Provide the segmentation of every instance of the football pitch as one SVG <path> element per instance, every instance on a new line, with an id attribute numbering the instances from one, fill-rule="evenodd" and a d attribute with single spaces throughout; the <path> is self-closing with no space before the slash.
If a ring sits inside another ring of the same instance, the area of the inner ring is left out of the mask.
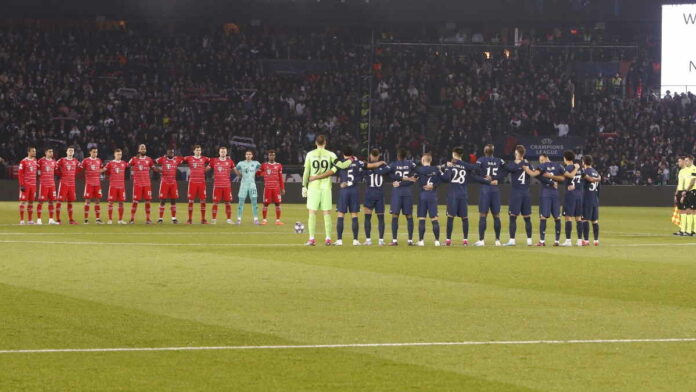
<path id="1" fill-rule="evenodd" d="M 0 391 L 579 391 L 696 391 L 696 237 L 672 237 L 671 208 L 601 207 L 600 212 L 600 247 L 526 247 L 523 223 L 518 219 L 518 247 L 492 247 L 492 221 L 489 219 L 486 248 L 460 247 L 461 224 L 455 224 L 454 247 L 433 247 L 431 225 L 427 224 L 426 247 L 406 247 L 405 220 L 401 221 L 399 247 L 305 247 L 306 234 L 294 234 L 292 222 L 308 222 L 303 205 L 283 205 L 284 226 L 254 226 L 247 206 L 243 224 L 201 225 L 171 225 L 166 210 L 164 225 L 18 226 L 17 203 L 0 203 Z M 470 243 L 477 238 L 478 216 L 471 206 Z M 323 238 L 322 217 L 317 220 L 318 240 Z M 343 241 L 353 238 L 348 219 Z M 503 216 L 503 241 L 507 240 L 507 217 Z M 82 206 L 77 204 L 75 217 L 82 222 Z M 178 215 L 185 220 L 186 206 L 181 202 Z M 534 217 L 534 240 L 538 240 L 538 218 Z M 553 227 L 550 223 L 546 241 L 553 240 Z M 373 216 L 373 240 L 376 244 L 376 220 Z M 385 239 L 391 238 L 389 217 Z"/>

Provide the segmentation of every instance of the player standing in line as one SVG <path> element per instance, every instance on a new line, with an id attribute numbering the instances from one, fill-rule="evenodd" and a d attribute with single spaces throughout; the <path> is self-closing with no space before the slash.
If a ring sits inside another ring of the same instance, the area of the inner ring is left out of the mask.
<path id="1" fill-rule="evenodd" d="M 160 171 L 161 175 L 159 193 L 159 199 L 160 199 L 158 224 L 162 224 L 166 202 L 166 199 L 170 201 L 171 220 L 173 224 L 178 224 L 176 213 L 176 202 L 179 196 L 176 175 L 178 171 L 178 166 L 185 160 L 179 156 L 175 156 L 173 149 L 167 149 L 166 155 L 157 159 L 156 163 L 160 165 Z"/>
<path id="2" fill-rule="evenodd" d="M 445 246 L 451 246 L 451 238 L 453 230 L 455 217 L 461 218 L 463 234 L 462 245 L 467 247 L 468 243 L 469 220 L 468 222 L 468 184 L 470 178 L 482 183 L 490 184 L 490 182 L 477 174 L 479 166 L 462 161 L 464 151 L 463 147 L 455 147 L 452 151 L 452 160 L 445 165 L 444 172 L 445 179 L 449 182 L 447 201 L 447 212 L 446 241 Z"/>
<path id="3" fill-rule="evenodd" d="M 484 240 L 487 222 L 487 217 L 489 210 L 492 214 L 494 220 L 495 246 L 501 246 L 500 237 L 501 228 L 500 213 L 501 206 L 500 197 L 500 191 L 497 183 L 502 180 L 503 173 L 502 168 L 504 164 L 503 160 L 493 156 L 494 148 L 493 144 L 489 144 L 484 147 L 484 157 L 480 157 L 477 161 L 480 173 L 491 179 L 490 184 L 482 184 L 480 190 L 479 211 L 480 215 L 479 226 L 479 240 L 473 246 L 485 246 Z"/>
<path id="4" fill-rule="evenodd" d="M 153 160 L 146 155 L 147 150 L 145 144 L 140 144 L 138 148 L 138 156 L 132 157 L 127 166 L 130 166 L 133 179 L 133 189 L 131 213 L 129 224 L 133 224 L 139 201 L 144 200 L 145 202 L 146 224 L 151 224 L 152 222 L 150 217 L 152 193 L 151 185 L 150 170 L 154 168 L 155 164 Z"/>
<path id="5" fill-rule="evenodd" d="M 681 202 L 685 208 L 686 216 L 686 225 L 684 231 L 685 235 L 696 236 L 696 166 L 694 166 L 694 157 L 690 155 L 684 158 L 686 172 L 685 179 L 685 184 L 684 191 L 681 197 Z"/>
<path id="6" fill-rule="evenodd" d="M 364 226 L 366 237 L 365 245 L 372 245 L 371 234 L 371 219 L 373 211 L 377 214 L 379 239 L 377 244 L 383 247 L 384 243 L 385 222 L 384 217 L 385 207 L 383 185 L 384 179 L 383 175 L 391 170 L 384 161 L 379 161 L 380 153 L 379 149 L 372 149 L 369 158 L 369 163 L 374 164 L 378 164 L 377 168 L 367 170 L 363 177 L 367 182 L 367 189 L 365 193 L 364 210 Z"/>
<path id="7" fill-rule="evenodd" d="M 66 150 L 66 157 L 59 159 L 57 163 L 57 172 L 60 178 L 60 181 L 58 189 L 58 201 L 56 207 L 56 220 L 60 225 L 61 207 L 61 202 L 67 202 L 67 207 L 69 222 L 69 224 L 78 224 L 73 218 L 73 207 L 72 203 L 76 200 L 75 178 L 80 169 L 80 164 L 78 160 L 74 158 L 74 147 L 69 146 Z"/>
<path id="8" fill-rule="evenodd" d="M 358 185 L 366 165 L 353 156 L 352 148 L 346 145 L 343 149 L 343 161 L 349 163 L 348 167 L 338 171 L 340 187 L 336 209 L 337 213 L 337 239 L 333 245 L 342 246 L 342 238 L 344 227 L 344 215 L 349 212 L 351 215 L 352 221 L 353 245 L 357 246 L 361 245 L 358 239 L 359 229 L 358 215 L 360 208 Z"/>
<path id="9" fill-rule="evenodd" d="M 431 165 L 432 157 L 431 153 L 426 153 L 421 158 L 421 166 L 416 169 L 415 172 L 420 188 L 417 212 L 419 223 L 419 240 L 416 246 L 424 246 L 424 239 L 426 222 L 425 222 L 427 215 L 431 219 L 434 237 L 435 237 L 434 246 L 440 246 L 440 228 L 438 216 L 438 206 L 437 189 L 438 185 L 446 179 L 445 175 L 441 172 L 439 168 Z"/>
<path id="10" fill-rule="evenodd" d="M 101 176 L 103 165 L 102 160 L 98 156 L 98 151 L 96 147 L 92 147 L 89 151 L 90 156 L 84 159 L 81 164 L 81 167 L 85 175 L 85 186 L 83 196 L 85 202 L 84 207 L 84 224 L 88 224 L 90 201 L 94 201 L 94 210 L 96 219 L 94 223 L 102 224 L 100 217 L 100 200 L 102 197 Z"/>
<path id="11" fill-rule="evenodd" d="M 26 209 L 28 220 L 26 223 L 31 225 L 34 224 L 33 217 L 33 203 L 36 197 L 36 188 L 38 165 L 36 158 L 36 148 L 30 146 L 27 150 L 27 156 L 19 163 L 18 177 L 20 194 L 19 195 L 20 226 L 25 224 L 24 216 Z"/>
<path id="12" fill-rule="evenodd" d="M 560 246 L 568 247 L 572 246 L 572 221 L 576 220 L 577 242 L 577 246 L 582 246 L 582 205 L 582 201 L 583 191 L 581 182 L 583 174 L 579 164 L 574 163 L 575 155 L 572 151 L 565 151 L 563 155 L 565 184 L 566 189 L 564 195 L 563 215 L 565 218 L 565 233 L 566 237 L 565 242 Z"/>
<path id="13" fill-rule="evenodd" d="M 593 161 L 591 155 L 585 155 L 582 160 L 583 162 L 583 172 L 582 176 L 584 193 L 583 194 L 583 235 L 584 239 L 583 246 L 589 246 L 589 224 L 592 223 L 594 242 L 595 247 L 599 245 L 599 230 L 598 217 L 599 199 L 598 194 L 601 177 L 597 171 L 592 167 Z"/>
<path id="14" fill-rule="evenodd" d="M 389 164 L 393 188 L 391 197 L 390 212 L 392 215 L 391 227 L 392 225 L 392 241 L 389 246 L 398 246 L 398 234 L 399 216 L 403 213 L 407 219 L 408 245 L 413 246 L 413 238 L 414 224 L 412 215 L 413 205 L 411 187 L 415 182 L 413 175 L 417 165 L 411 160 L 407 160 L 407 151 L 404 147 L 397 150 L 397 160 Z"/>
<path id="15" fill-rule="evenodd" d="M 561 229 L 560 208 L 560 203 L 558 189 L 558 182 L 564 181 L 564 176 L 565 170 L 561 165 L 550 160 L 547 154 L 541 154 L 539 158 L 540 165 L 536 170 L 532 170 L 525 166 L 525 171 L 530 175 L 538 178 L 542 184 L 541 189 L 539 208 L 540 218 L 540 240 L 536 246 L 546 246 L 545 239 L 547 220 L 552 215 L 555 221 L 555 239 L 554 246 L 559 246 Z"/>
<path id="16" fill-rule="evenodd" d="M 283 173 L 283 165 L 275 161 L 276 157 L 276 150 L 267 150 L 268 162 L 263 163 L 258 174 L 264 178 L 264 185 L 263 208 L 262 212 L 263 216 L 262 225 L 267 225 L 267 219 L 268 207 L 271 202 L 275 204 L 275 212 L 276 216 L 275 225 L 283 225 L 281 219 L 281 208 L 282 198 L 285 194 L 285 181 Z"/>
<path id="17" fill-rule="evenodd" d="M 56 162 L 53 158 L 53 148 L 46 148 L 44 156 L 37 163 L 39 174 L 39 200 L 37 208 L 37 224 L 42 224 L 42 209 L 44 201 L 48 201 L 48 205 L 49 219 L 48 224 L 58 224 L 53 218 L 54 216 L 54 205 L 53 203 L 56 199 L 55 176 Z"/>
<path id="18" fill-rule="evenodd" d="M 125 175 L 128 165 L 125 161 L 122 160 L 122 150 L 118 148 L 114 150 L 114 160 L 108 162 L 105 166 L 103 170 L 109 178 L 109 185 L 107 198 L 108 202 L 108 219 L 107 224 L 113 224 L 113 206 L 114 202 L 118 202 L 118 224 L 126 224 L 123 219 L 124 211 L 124 204 L 126 200 Z"/>
<path id="19" fill-rule="evenodd" d="M 193 207 L 196 197 L 200 202 L 201 224 L 207 224 L 206 217 L 206 183 L 205 174 L 207 166 L 209 162 L 209 158 L 201 155 L 202 149 L 200 145 L 195 145 L 193 149 L 193 156 L 187 156 L 182 160 L 189 166 L 189 175 L 187 195 L 188 201 L 188 217 L 187 224 L 192 224 Z"/>
<path id="20" fill-rule="evenodd" d="M 248 149 L 245 153 L 245 160 L 238 163 L 234 170 L 237 175 L 240 179 L 240 186 L 238 196 L 237 224 L 241 224 L 244 207 L 247 197 L 249 198 L 251 205 L 254 224 L 259 225 L 258 213 L 257 186 L 256 187 L 255 177 L 261 166 L 260 162 L 253 160 L 254 156 L 254 152 Z"/>
<path id="21" fill-rule="evenodd" d="M 678 236 L 684 236 L 686 233 L 686 213 L 685 208 L 682 197 L 685 193 L 684 189 L 686 185 L 684 181 L 686 177 L 685 178 L 686 171 L 684 170 L 685 166 L 685 156 L 679 156 L 677 163 L 679 169 L 677 177 L 677 184 L 674 197 L 674 203 L 677 207 L 680 218 L 680 230 L 672 234 Z"/>
<path id="22" fill-rule="evenodd" d="M 517 217 L 522 214 L 525 224 L 525 229 L 527 237 L 527 246 L 532 246 L 531 198 L 529 188 L 531 180 L 531 176 L 525 171 L 525 167 L 532 169 L 530 164 L 525 158 L 526 148 L 521 145 L 517 145 L 515 149 L 515 161 L 506 163 L 504 167 L 505 171 L 510 174 L 511 184 L 511 194 L 509 204 L 509 241 L 503 246 L 516 246 Z"/>
<path id="23" fill-rule="evenodd" d="M 308 220 L 308 225 L 309 239 L 305 245 L 312 246 L 316 245 L 315 235 L 316 229 L 316 214 L 319 210 L 323 211 L 325 232 L 325 245 L 332 245 L 331 238 L 332 225 L 330 213 L 332 206 L 332 195 L 330 175 L 335 173 L 334 168 L 341 169 L 346 168 L 350 165 L 350 161 L 339 162 L 335 153 L 325 149 L 327 142 L 325 135 L 318 135 L 315 140 L 315 144 L 317 148 L 307 153 L 304 167 L 302 187 L 302 196 L 307 198 Z"/>
<path id="24" fill-rule="evenodd" d="M 235 168 L 235 164 L 231 158 L 227 156 L 227 147 L 219 147 L 219 157 L 211 159 L 207 170 L 214 170 L 214 180 L 213 199 L 212 218 L 211 223 L 216 225 L 217 219 L 218 205 L 221 201 L 225 203 L 226 216 L 228 224 L 233 224 L 231 217 L 232 211 L 231 206 L 232 196 L 230 174 L 233 168 Z"/>

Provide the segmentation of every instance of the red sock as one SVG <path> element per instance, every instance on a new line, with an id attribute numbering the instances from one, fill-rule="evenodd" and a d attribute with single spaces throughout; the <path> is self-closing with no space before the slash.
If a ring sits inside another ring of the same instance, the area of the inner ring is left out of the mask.
<path id="1" fill-rule="evenodd" d="M 113 202 L 109 202 L 108 205 L 108 219 L 111 220 L 112 220 L 113 216 Z"/>
<path id="2" fill-rule="evenodd" d="M 135 201 L 132 203 L 131 212 L 131 221 L 134 221 L 134 218 L 137 211 L 138 203 L 139 202 Z"/>
<path id="3" fill-rule="evenodd" d="M 84 205 L 84 219 L 87 220 L 89 215 L 89 203 L 87 200 Z"/>
<path id="4" fill-rule="evenodd" d="M 159 208 L 159 218 L 162 219 L 164 214 L 165 206 L 165 204 L 164 203 L 160 203 Z"/>
<path id="5" fill-rule="evenodd" d="M 172 203 L 170 207 L 171 213 L 172 218 L 176 218 L 176 203 Z"/>
<path id="6" fill-rule="evenodd" d="M 146 220 L 150 221 L 151 206 L 150 201 L 146 201 L 145 204 Z"/>
<path id="7" fill-rule="evenodd" d="M 275 211 L 276 213 L 276 219 L 279 220 L 281 216 L 281 207 L 280 205 L 276 205 Z"/>
<path id="8" fill-rule="evenodd" d="M 37 218 L 40 219 L 42 218 L 42 211 L 43 203 L 41 202 L 39 202 L 37 206 Z"/>
<path id="9" fill-rule="evenodd" d="M 218 209 L 218 205 L 216 204 L 214 204 L 212 208 L 212 219 L 215 220 L 217 216 Z"/>
<path id="10" fill-rule="evenodd" d="M 206 204 L 205 202 L 201 202 L 200 204 L 201 220 L 204 221 L 205 221 L 206 215 Z"/>
<path id="11" fill-rule="evenodd" d="M 31 221 L 32 221 L 33 217 L 33 203 L 31 202 L 30 201 L 27 208 L 28 216 L 28 220 Z"/>
<path id="12" fill-rule="evenodd" d="M 268 205 L 266 204 L 263 205 L 262 214 L 264 220 L 266 220 L 267 219 Z"/>
<path id="13" fill-rule="evenodd" d="M 48 205 L 49 219 L 53 219 L 54 217 L 54 207 L 53 202 L 49 202 Z"/>
<path id="14" fill-rule="evenodd" d="M 188 220 L 190 221 L 192 220 L 193 210 L 194 205 L 193 201 L 189 201 L 188 204 Z"/>
<path id="15" fill-rule="evenodd" d="M 72 202 L 68 202 L 68 206 L 67 209 L 68 213 L 69 221 L 73 221 L 73 207 Z"/>
<path id="16" fill-rule="evenodd" d="M 119 221 L 123 220 L 124 210 L 124 204 L 123 202 L 119 202 L 118 209 Z"/>
<path id="17" fill-rule="evenodd" d="M 56 221 L 59 222 L 61 221 L 61 207 L 62 205 L 60 201 L 56 203 L 56 208 L 55 213 Z"/>
<path id="18" fill-rule="evenodd" d="M 96 218 L 96 219 L 100 219 L 100 206 L 99 202 L 97 202 L 94 207 Z"/>
<path id="19" fill-rule="evenodd" d="M 20 219 L 22 221 L 24 221 L 25 211 L 25 205 L 20 203 L 19 207 Z"/>
<path id="20" fill-rule="evenodd" d="M 232 208 L 230 203 L 226 203 L 225 207 L 226 213 L 226 215 L 227 219 L 231 219 Z"/>

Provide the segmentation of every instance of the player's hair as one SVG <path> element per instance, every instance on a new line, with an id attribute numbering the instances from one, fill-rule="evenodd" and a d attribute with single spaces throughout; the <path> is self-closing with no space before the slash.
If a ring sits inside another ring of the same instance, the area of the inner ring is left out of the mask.
<path id="1" fill-rule="evenodd" d="M 694 156 L 692 155 L 687 155 L 686 158 L 692 161 L 694 161 Z"/>
<path id="2" fill-rule="evenodd" d="M 322 135 L 317 135 L 315 139 L 315 141 L 316 145 L 321 146 L 327 145 L 326 144 L 327 140 L 326 136 Z"/>
<path id="3" fill-rule="evenodd" d="M 245 155 L 247 152 L 251 152 L 253 156 L 254 154 L 255 156 L 255 152 L 251 149 L 248 149 L 245 151 Z"/>
<path id="4" fill-rule="evenodd" d="M 117 148 L 113 151 L 115 155 L 115 153 L 120 153 L 123 151 L 119 148 Z"/>
<path id="5" fill-rule="evenodd" d="M 564 151 L 563 156 L 565 160 L 572 162 L 574 161 L 575 155 L 573 151 L 567 150 L 568 151 Z"/>
<path id="6" fill-rule="evenodd" d="M 34 149 L 36 148 L 32 146 L 28 146 L 30 147 L 27 147 L 27 152 L 29 152 L 33 149 Z"/>
<path id="7" fill-rule="evenodd" d="M 66 149 L 66 151 L 70 149 L 76 150 L 74 149 L 76 148 L 72 145 L 68 145 Z"/>
<path id="8" fill-rule="evenodd" d="M 401 160 L 405 159 L 407 155 L 407 151 L 405 148 L 401 147 L 397 149 L 397 159 Z"/>
<path id="9" fill-rule="evenodd" d="M 540 156 L 538 157 L 543 157 L 548 159 L 549 157 L 547 153 L 542 153 L 538 155 Z"/>
<path id="10" fill-rule="evenodd" d="M 526 153 L 526 148 L 522 145 L 518 145 L 515 147 L 515 151 L 516 151 L 521 155 L 519 156 L 524 157 Z"/>
<path id="11" fill-rule="evenodd" d="M 92 147 L 89 149 L 89 153 L 90 152 L 94 150 L 98 150 L 98 148 L 96 147 Z"/>
<path id="12" fill-rule="evenodd" d="M 370 155 L 374 157 L 379 157 L 380 155 L 380 150 L 376 148 L 374 148 L 370 151 Z"/>
<path id="13" fill-rule="evenodd" d="M 485 156 L 489 157 L 493 155 L 494 149 L 494 145 L 492 144 L 486 144 L 483 151 Z"/>
<path id="14" fill-rule="evenodd" d="M 353 154 L 353 150 L 351 146 L 349 145 L 344 146 L 344 147 L 342 152 L 344 156 L 352 156 Z"/>
<path id="15" fill-rule="evenodd" d="M 276 150 L 274 149 L 269 149 L 268 151 L 267 149 L 267 154 L 276 154 Z"/>
<path id="16" fill-rule="evenodd" d="M 432 162 L 432 154 L 428 152 L 429 153 L 424 153 L 422 157 L 426 159 L 427 161 Z"/>
<path id="17" fill-rule="evenodd" d="M 200 148 L 202 149 L 201 145 L 197 144 L 195 145 L 194 145 L 192 150 L 194 150 Z"/>
<path id="18" fill-rule="evenodd" d="M 584 155 L 582 159 L 584 164 L 587 166 L 591 166 L 593 163 L 593 159 L 591 155 Z"/>
<path id="19" fill-rule="evenodd" d="M 456 154 L 461 157 L 464 155 L 464 148 L 460 146 L 453 148 L 452 152 L 455 154 Z"/>
<path id="20" fill-rule="evenodd" d="M 223 149 L 227 150 L 227 147 L 225 146 L 219 146 L 218 150 Z"/>
<path id="21" fill-rule="evenodd" d="M 54 149 L 51 147 L 46 147 L 45 149 L 44 147 L 44 152 L 48 152 L 49 150 L 51 151 Z"/>
<path id="22" fill-rule="evenodd" d="M 141 146 L 145 147 L 147 146 L 143 143 L 142 143 L 138 145 L 138 150 Z"/>

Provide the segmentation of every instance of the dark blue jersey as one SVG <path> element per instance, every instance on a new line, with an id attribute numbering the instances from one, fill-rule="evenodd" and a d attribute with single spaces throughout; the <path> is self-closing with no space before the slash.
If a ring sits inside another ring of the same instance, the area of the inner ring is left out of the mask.
<path id="1" fill-rule="evenodd" d="M 566 191 L 569 186 L 572 186 L 576 187 L 571 191 L 577 195 L 582 195 L 582 186 L 581 182 L 582 176 L 582 170 L 578 169 L 574 177 L 570 178 L 566 178 L 564 183 L 566 187 Z M 573 164 L 565 166 L 565 171 L 569 173 L 573 172 L 575 170 L 575 166 Z"/>
<path id="2" fill-rule="evenodd" d="M 543 173 L 550 173 L 556 176 L 560 176 L 564 174 L 565 170 L 561 164 L 554 162 L 546 162 L 541 164 L 540 164 L 538 169 L 541 173 L 538 178 L 542 184 L 541 191 L 542 196 L 551 194 L 552 195 L 557 195 L 558 191 L 556 187 L 554 187 L 555 181 L 551 179 L 543 177 Z"/>
<path id="3" fill-rule="evenodd" d="M 416 169 L 415 174 L 418 179 L 417 181 L 420 188 L 421 197 L 427 197 L 431 196 L 436 197 L 437 192 L 436 190 L 439 184 L 443 182 L 444 176 L 438 167 L 432 166 L 421 166 Z M 427 185 L 430 184 L 433 186 L 433 190 L 426 190 L 422 188 Z"/>
<path id="4" fill-rule="evenodd" d="M 584 179 L 584 176 L 588 176 L 595 179 L 599 179 L 600 177 L 599 173 L 593 168 L 587 168 L 583 170 L 584 175 L 582 180 L 583 198 L 585 202 L 598 207 L 599 197 L 599 182 L 591 182 Z"/>
<path id="5" fill-rule="evenodd" d="M 478 158 L 477 163 L 481 176 L 487 176 L 491 177 L 491 180 L 498 180 L 498 182 L 501 182 L 505 174 L 503 169 L 504 163 L 502 159 L 494 157 L 484 157 L 486 156 Z M 496 192 L 500 189 L 496 186 L 484 183 L 481 187 L 481 192 L 496 191 Z"/>
<path id="6" fill-rule="evenodd" d="M 486 180 L 485 180 L 479 175 L 478 166 L 459 160 L 448 167 L 444 167 L 444 180 L 450 183 L 447 195 L 463 197 L 467 197 L 467 186 L 472 180 L 477 182 L 486 183 L 490 183 Z"/>
<path id="7" fill-rule="evenodd" d="M 400 187 L 395 189 L 404 189 L 409 187 L 413 185 L 413 182 L 409 181 L 402 181 L 404 177 L 411 177 L 415 174 L 416 165 L 413 161 L 409 160 L 403 160 L 399 161 L 395 161 L 389 164 L 389 172 L 391 176 L 392 181 L 401 181 Z"/>
<path id="8" fill-rule="evenodd" d="M 526 192 L 529 191 L 529 188 L 531 177 L 524 169 L 524 166 L 528 166 L 530 170 L 535 170 L 527 160 L 523 160 L 518 163 L 514 161 L 508 162 L 503 167 L 506 173 L 510 173 L 511 186 L 513 190 L 518 191 L 522 191 Z"/>
<path id="9" fill-rule="evenodd" d="M 384 182 L 384 174 L 389 173 L 391 168 L 386 164 L 374 169 L 368 169 L 363 171 L 363 175 L 362 177 L 367 184 L 367 191 L 382 191 L 382 187 Z"/>
<path id="10" fill-rule="evenodd" d="M 356 187 L 359 181 L 360 181 L 363 174 L 364 167 L 365 167 L 364 163 L 360 161 L 356 158 L 352 156 L 352 162 L 348 168 L 339 170 L 338 173 L 340 183 L 345 183 L 350 184 L 347 188 Z"/>

